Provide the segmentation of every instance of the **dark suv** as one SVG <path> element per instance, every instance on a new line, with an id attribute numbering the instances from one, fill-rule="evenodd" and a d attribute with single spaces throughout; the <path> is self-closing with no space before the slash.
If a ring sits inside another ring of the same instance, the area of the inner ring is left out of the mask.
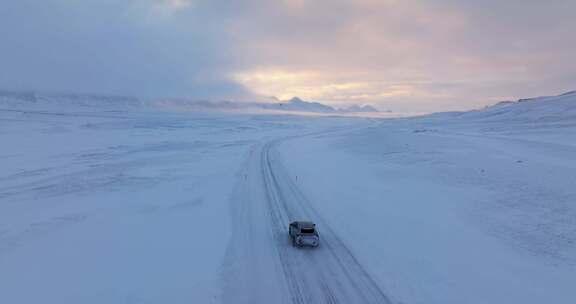
<path id="1" fill-rule="evenodd" d="M 306 246 L 317 247 L 319 244 L 319 236 L 314 223 L 307 221 L 296 221 L 289 224 L 289 234 L 292 240 L 292 245 L 295 247 L 301 247 Z"/>

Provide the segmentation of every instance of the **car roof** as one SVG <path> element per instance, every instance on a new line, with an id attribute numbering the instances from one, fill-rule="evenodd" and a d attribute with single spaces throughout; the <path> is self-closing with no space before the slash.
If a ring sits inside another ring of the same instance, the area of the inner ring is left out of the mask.
<path id="1" fill-rule="evenodd" d="M 297 221 L 295 222 L 299 225 L 298 226 L 305 228 L 311 228 L 315 227 L 315 224 L 313 222 L 307 221 Z"/>

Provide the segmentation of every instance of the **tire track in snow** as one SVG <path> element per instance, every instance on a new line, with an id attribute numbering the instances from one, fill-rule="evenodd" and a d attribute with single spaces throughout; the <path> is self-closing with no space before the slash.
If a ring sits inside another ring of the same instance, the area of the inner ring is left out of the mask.
<path id="1" fill-rule="evenodd" d="M 305 303 L 305 296 L 303 293 L 303 286 L 294 272 L 294 261 L 291 260 L 286 251 L 279 247 L 282 241 L 282 235 L 284 232 L 281 225 L 277 225 L 280 223 L 285 223 L 289 221 L 289 219 L 286 212 L 281 211 L 282 207 L 286 210 L 287 205 L 280 206 L 281 200 L 278 193 L 271 180 L 272 176 L 269 170 L 269 160 L 266 153 L 262 149 L 261 167 L 264 183 L 268 210 L 274 231 L 273 232 L 276 243 L 277 252 L 279 257 L 283 273 L 288 287 L 292 302 L 296 304 Z"/>
<path id="2" fill-rule="evenodd" d="M 261 150 L 261 171 L 266 195 L 267 205 L 282 271 L 293 303 L 392 303 L 370 275 L 359 262 L 352 252 L 323 219 L 293 182 L 287 175 L 274 148 L 282 140 L 274 140 L 264 144 Z M 298 249 L 285 245 L 288 239 L 286 228 L 289 222 L 301 219 L 310 219 L 317 223 L 321 239 L 321 246 L 312 250 Z"/>

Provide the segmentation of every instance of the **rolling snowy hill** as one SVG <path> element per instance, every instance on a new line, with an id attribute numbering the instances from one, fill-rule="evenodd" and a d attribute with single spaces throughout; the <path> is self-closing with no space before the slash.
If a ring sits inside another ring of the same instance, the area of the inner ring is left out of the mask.
<path id="1" fill-rule="evenodd" d="M 572 124 L 576 119 L 576 92 L 572 91 L 556 96 L 551 96 L 523 99 L 514 102 L 510 101 L 505 101 L 489 107 L 479 110 L 466 112 L 446 113 L 440 113 L 432 115 L 444 118 L 452 116 L 462 120 L 492 122 L 500 122 L 508 124 L 529 123 L 535 123 L 548 125 L 565 123 Z"/>

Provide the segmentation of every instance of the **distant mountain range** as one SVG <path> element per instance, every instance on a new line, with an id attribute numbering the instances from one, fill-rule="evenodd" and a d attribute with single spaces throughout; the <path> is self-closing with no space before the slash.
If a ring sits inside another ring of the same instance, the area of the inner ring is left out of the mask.
<path id="1" fill-rule="evenodd" d="M 349 107 L 343 108 L 336 108 L 317 102 L 309 101 L 305 101 L 297 97 L 294 97 L 288 101 L 277 103 L 260 103 L 259 106 L 263 108 L 268 109 L 291 111 L 305 112 L 326 113 L 341 113 L 364 112 L 380 112 L 372 106 L 368 105 L 361 106 L 355 105 Z"/>
<path id="2" fill-rule="evenodd" d="M 337 108 L 314 101 L 305 101 L 297 97 L 291 99 L 287 101 L 275 102 L 242 102 L 201 100 L 182 98 L 174 98 L 145 100 L 132 97 L 85 94 L 73 94 L 26 92 L 18 91 L 0 91 L 0 107 L 13 106 L 24 107 L 29 106 L 45 109 L 57 107 L 68 108 L 105 108 L 111 110 L 127 110 L 131 108 L 168 108 L 204 111 L 246 111 L 257 110 L 316 113 L 371 113 L 380 112 L 375 107 L 368 105 L 354 105 L 343 108 Z"/>

